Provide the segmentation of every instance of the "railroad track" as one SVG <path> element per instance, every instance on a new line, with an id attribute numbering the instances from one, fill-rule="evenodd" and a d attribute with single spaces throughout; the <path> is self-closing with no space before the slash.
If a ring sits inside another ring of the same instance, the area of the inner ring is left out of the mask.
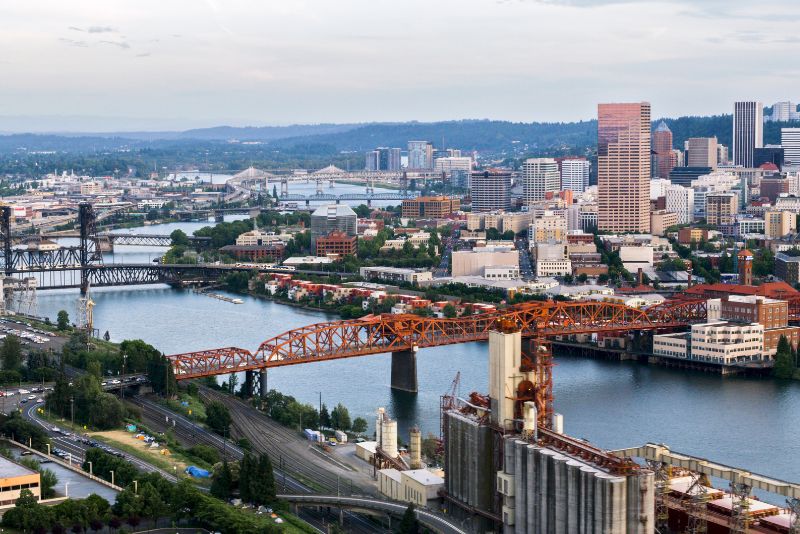
<path id="1" fill-rule="evenodd" d="M 247 438 L 255 448 L 268 453 L 274 461 L 282 462 L 283 468 L 291 474 L 321 492 L 348 494 L 356 490 L 360 494 L 375 494 L 375 488 L 362 486 L 351 478 L 353 469 L 340 462 L 336 462 L 316 451 L 306 441 L 299 438 L 296 433 L 271 420 L 261 413 L 237 399 L 202 386 L 199 393 L 204 400 L 213 400 L 221 402 L 230 410 L 233 420 L 232 431 L 240 437 Z M 343 472 L 337 476 L 336 471 Z"/>
<path id="2" fill-rule="evenodd" d="M 142 417 L 155 430 L 161 430 L 171 429 L 181 443 L 185 445 L 202 444 L 210 446 L 218 450 L 230 458 L 238 460 L 243 457 L 244 451 L 239 447 L 195 422 L 160 405 L 145 398 L 138 397 L 128 400 L 140 408 Z M 274 468 L 276 485 L 284 494 L 309 495 L 313 490 L 277 466 Z M 316 527 L 320 532 L 324 532 L 325 525 L 330 523 L 332 515 L 324 510 L 315 510 L 311 508 L 300 512 L 301 517 Z M 345 516 L 349 523 L 348 527 L 353 532 L 366 534 L 375 532 L 377 525 L 352 512 L 346 511 Z"/>

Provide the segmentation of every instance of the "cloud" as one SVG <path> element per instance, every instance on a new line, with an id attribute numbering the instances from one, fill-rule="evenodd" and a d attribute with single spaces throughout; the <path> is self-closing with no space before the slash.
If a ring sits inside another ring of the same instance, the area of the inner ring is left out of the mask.
<path id="1" fill-rule="evenodd" d="M 151 53 L 149 52 L 145 52 L 147 53 L 142 53 L 136 54 L 135 58 L 136 57 L 147 57 L 151 56 Z"/>
<path id="2" fill-rule="evenodd" d="M 83 31 L 86 31 L 81 28 L 73 26 L 69 26 L 68 29 L 72 31 L 85 32 Z"/>
<path id="3" fill-rule="evenodd" d="M 115 46 L 120 48 L 121 49 L 128 49 L 130 48 L 130 44 L 124 41 L 113 41 L 103 40 L 98 42 L 101 44 L 105 44 Z"/>
<path id="4" fill-rule="evenodd" d="M 65 38 L 59 38 L 59 41 L 70 46 L 81 47 L 88 47 L 88 43 L 84 41 L 76 40 Z"/>
<path id="5" fill-rule="evenodd" d="M 90 26 L 87 30 L 88 33 L 115 33 L 118 31 L 114 28 L 109 26 Z"/>

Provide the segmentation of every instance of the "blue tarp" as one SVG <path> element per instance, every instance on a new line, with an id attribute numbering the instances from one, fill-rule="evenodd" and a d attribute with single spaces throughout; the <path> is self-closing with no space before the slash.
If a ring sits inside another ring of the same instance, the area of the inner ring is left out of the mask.
<path id="1" fill-rule="evenodd" d="M 185 469 L 185 473 L 193 477 L 198 478 L 209 478 L 210 476 L 209 471 L 199 468 L 195 466 L 189 466 Z"/>

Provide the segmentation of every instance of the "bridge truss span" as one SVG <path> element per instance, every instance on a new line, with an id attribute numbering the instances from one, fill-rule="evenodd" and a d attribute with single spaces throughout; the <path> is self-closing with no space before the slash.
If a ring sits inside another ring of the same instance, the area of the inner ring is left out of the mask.
<path id="1" fill-rule="evenodd" d="M 524 337 L 542 337 L 607 332 L 670 330 L 686 327 L 690 323 L 706 320 L 705 301 L 686 300 L 653 307 L 646 310 L 629 307 L 622 304 L 598 301 L 580 302 L 531 302 L 490 313 L 478 314 L 451 319 L 428 318 L 407 314 L 386 314 L 345 321 L 319 323 L 288 331 L 265 341 L 252 353 L 245 349 L 230 347 L 170 355 L 178 380 L 242 371 L 392 352 L 413 351 L 421 348 L 485 340 L 500 319 L 514 322 L 521 330 Z"/>

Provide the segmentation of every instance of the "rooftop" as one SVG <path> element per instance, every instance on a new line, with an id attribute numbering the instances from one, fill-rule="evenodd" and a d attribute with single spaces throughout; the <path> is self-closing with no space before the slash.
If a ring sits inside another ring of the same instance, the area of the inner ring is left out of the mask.
<path id="1" fill-rule="evenodd" d="M 440 485 L 444 483 L 444 479 L 441 477 L 425 469 L 415 469 L 411 470 L 401 471 L 401 475 L 406 476 L 426 486 L 436 485 Z"/>
<path id="2" fill-rule="evenodd" d="M 37 472 L 4 457 L 0 457 L 0 479 L 4 479 L 37 474 Z"/>
<path id="3" fill-rule="evenodd" d="M 312 213 L 312 217 L 323 217 L 346 216 L 351 216 L 355 217 L 356 213 L 346 204 L 331 204 L 321 206 Z"/>

